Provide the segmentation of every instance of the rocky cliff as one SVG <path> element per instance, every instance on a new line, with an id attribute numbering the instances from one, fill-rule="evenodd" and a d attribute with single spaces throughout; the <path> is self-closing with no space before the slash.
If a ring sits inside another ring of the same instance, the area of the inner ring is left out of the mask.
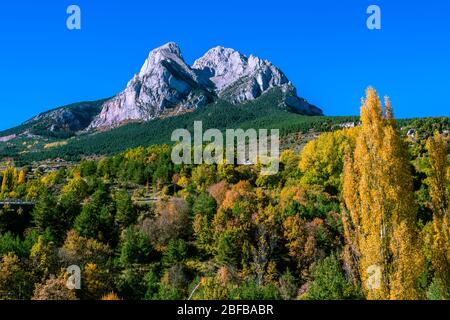
<path id="1" fill-rule="evenodd" d="M 176 115 L 191 109 L 205 106 L 216 99 L 223 99 L 236 104 L 255 99 L 274 87 L 280 87 L 285 93 L 284 103 L 297 112 L 309 115 L 322 115 L 322 111 L 297 96 L 296 89 L 281 70 L 268 61 L 252 55 L 248 57 L 231 48 L 217 47 L 209 50 L 191 66 L 186 63 L 179 47 L 176 43 L 171 42 L 151 51 L 140 71 L 129 82 L 124 90 L 113 98 L 105 102 L 100 113 L 90 125 L 89 130 L 116 127 L 124 123 L 132 121 L 146 121 L 166 115 Z"/>

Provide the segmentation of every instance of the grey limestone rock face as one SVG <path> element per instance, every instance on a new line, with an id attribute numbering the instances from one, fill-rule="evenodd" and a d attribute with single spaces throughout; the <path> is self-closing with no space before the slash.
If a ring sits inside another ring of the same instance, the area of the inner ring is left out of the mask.
<path id="1" fill-rule="evenodd" d="M 216 98 L 220 98 L 236 104 L 255 99 L 274 87 L 279 87 L 286 91 L 286 105 L 297 111 L 307 114 L 322 114 L 321 110 L 309 104 L 303 99 L 297 97 L 295 88 L 281 70 L 268 61 L 254 56 L 247 57 L 236 50 L 219 46 L 208 50 L 201 58 L 197 59 L 191 67 L 184 60 L 179 47 L 176 43 L 171 42 L 151 51 L 140 71 L 129 82 L 126 88 L 120 93 L 103 104 L 101 112 L 90 124 L 89 129 L 110 128 L 132 121 L 146 121 L 154 119 L 166 114 L 176 115 L 190 109 L 206 106 Z"/>
<path id="2" fill-rule="evenodd" d="M 140 72 L 133 77 L 129 82 L 126 89 L 110 100 L 104 103 L 101 113 L 94 120 L 89 128 L 113 127 L 117 126 L 127 121 L 146 121 L 159 117 L 165 112 L 182 108 L 193 108 L 204 105 L 209 99 L 207 95 L 198 83 L 197 76 L 193 71 L 185 62 L 182 57 L 181 52 L 177 44 L 173 43 L 169 43 L 151 51 Z"/>
<path id="3" fill-rule="evenodd" d="M 248 58 L 244 55 L 232 49 L 219 46 L 211 49 L 205 53 L 206 54 L 194 62 L 193 68 L 201 78 L 203 83 L 211 82 L 214 90 L 219 97 L 234 103 L 241 103 L 246 101 L 255 99 L 271 88 L 280 86 L 289 83 L 288 79 L 280 70 L 267 60 L 263 60 L 252 55 Z"/>

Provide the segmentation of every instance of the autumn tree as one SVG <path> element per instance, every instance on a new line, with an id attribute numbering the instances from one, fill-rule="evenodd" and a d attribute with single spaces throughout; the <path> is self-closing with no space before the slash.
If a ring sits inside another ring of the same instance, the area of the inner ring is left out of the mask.
<path id="1" fill-rule="evenodd" d="M 25 184 L 26 182 L 26 174 L 24 170 L 21 170 L 19 173 L 17 184 L 20 185 Z"/>
<path id="2" fill-rule="evenodd" d="M 209 194 L 214 198 L 216 202 L 218 207 L 221 205 L 225 198 L 226 194 L 230 187 L 228 183 L 224 181 L 222 181 L 209 187 L 208 190 Z"/>
<path id="3" fill-rule="evenodd" d="M 221 264 L 231 264 L 238 263 L 245 264 L 245 258 L 246 254 L 243 248 L 251 233 L 252 227 L 252 217 L 257 211 L 256 195 L 252 186 L 248 181 L 241 181 L 227 191 L 224 199 L 217 213 L 213 218 L 212 225 L 214 231 L 215 249 L 217 253 L 216 260 Z"/>
<path id="4" fill-rule="evenodd" d="M 36 243 L 33 246 L 30 253 L 31 266 L 33 267 L 33 272 L 35 277 L 39 282 L 49 279 L 51 275 L 55 275 L 58 271 L 57 250 L 53 242 L 49 241 L 42 236 L 39 236 Z"/>
<path id="5" fill-rule="evenodd" d="M 192 294 L 192 300 L 224 300 L 228 298 L 229 292 L 229 288 L 221 283 L 216 277 L 205 277 L 201 278 L 197 288 Z"/>
<path id="6" fill-rule="evenodd" d="M 168 244 L 171 239 L 176 239 L 185 237 L 191 232 L 190 227 L 190 219 L 189 221 L 190 210 L 189 206 L 185 200 L 178 198 L 173 198 L 167 201 L 158 201 L 156 210 L 158 215 L 156 218 L 148 218 L 143 221 L 140 226 L 141 230 L 148 236 L 155 249 L 159 251 Z"/>
<path id="7" fill-rule="evenodd" d="M 281 174 L 285 180 L 289 179 L 290 178 L 297 178 L 300 176 L 300 172 L 298 164 L 299 164 L 299 156 L 294 150 L 288 149 L 282 152 L 280 156 L 280 161 L 282 165 L 282 170 Z"/>
<path id="8" fill-rule="evenodd" d="M 290 300 L 295 299 L 298 293 L 298 284 L 295 278 L 292 274 L 288 269 L 283 273 L 279 279 L 278 283 L 278 287 L 282 298 L 285 300 Z"/>
<path id="9" fill-rule="evenodd" d="M 417 280 L 422 270 L 422 257 L 420 253 L 416 228 L 416 208 L 407 149 L 397 130 L 390 102 L 386 97 L 384 112 L 376 91 L 372 88 L 368 88 L 361 109 L 362 128 L 356 140 L 356 146 L 352 157 L 350 150 L 345 158 L 343 193 L 346 210 L 344 210 L 343 218 L 347 242 L 351 244 L 353 253 L 357 258 L 360 276 L 366 296 L 370 299 L 418 299 L 420 294 L 417 288 Z"/>
<path id="10" fill-rule="evenodd" d="M 77 170 L 74 174 L 73 178 L 65 185 L 63 189 L 63 193 L 71 193 L 75 194 L 78 199 L 81 200 L 85 198 L 87 196 L 89 187 L 87 183 L 84 178 L 83 179 L 81 175 Z"/>
<path id="11" fill-rule="evenodd" d="M 435 271 L 436 283 L 440 283 L 439 290 L 442 298 L 450 299 L 450 240 L 449 193 L 448 184 L 449 186 L 449 177 L 447 153 L 447 143 L 440 134 L 436 133 L 434 137 L 429 138 L 426 145 L 428 150 L 430 170 L 426 182 L 429 187 L 429 191 L 432 201 L 433 218 L 432 225 L 431 258 L 433 267 Z"/>
<path id="12" fill-rule="evenodd" d="M 32 292 L 32 281 L 31 274 L 27 271 L 18 257 L 14 253 L 10 253 L 3 256 L 0 261 L 0 300 L 19 300 L 30 299 Z"/>
<path id="13" fill-rule="evenodd" d="M 64 264 L 69 265 L 75 264 L 81 266 L 82 266 L 88 263 L 94 263 L 103 268 L 106 268 L 108 262 L 113 255 L 113 250 L 107 245 L 96 240 L 83 237 L 73 230 L 67 232 L 67 236 L 63 246 L 59 250 L 58 254 L 59 258 Z"/>
<path id="14" fill-rule="evenodd" d="M 307 279 L 309 275 L 309 266 L 314 262 L 315 262 L 325 255 L 319 249 L 317 243 L 316 234 L 318 226 L 323 222 L 319 219 L 315 219 L 314 221 L 308 222 L 296 215 L 288 217 L 283 223 L 284 237 L 286 240 L 286 245 L 289 254 L 297 264 L 297 266 L 300 276 Z"/>
<path id="15" fill-rule="evenodd" d="M 68 289 L 66 285 L 67 279 L 63 278 L 53 278 L 48 280 L 44 283 L 36 286 L 32 300 L 50 300 L 55 301 L 60 300 L 64 301 L 73 300 L 78 300 L 74 291 Z"/>
<path id="16" fill-rule="evenodd" d="M 116 301 L 120 300 L 116 293 L 112 292 L 111 292 L 107 294 L 103 296 L 102 296 L 101 300 L 108 301 Z"/>
<path id="17" fill-rule="evenodd" d="M 111 290 L 110 282 L 111 276 L 108 270 L 104 270 L 103 268 L 99 268 L 96 264 L 92 263 L 88 263 L 84 268 L 83 272 L 82 285 L 82 294 L 83 298 L 93 300 L 98 300 L 106 294 Z"/>
<path id="18" fill-rule="evenodd" d="M 212 165 L 208 165 L 204 164 L 196 167 L 192 172 L 192 182 L 196 187 L 199 191 L 206 190 L 206 188 L 216 182 L 216 168 Z"/>
<path id="19" fill-rule="evenodd" d="M 187 291 L 188 281 L 185 267 L 180 264 L 174 265 L 164 272 L 163 276 L 161 279 L 158 292 L 155 298 L 162 300 L 181 300 L 187 295 Z"/>
<path id="20" fill-rule="evenodd" d="M 342 181 L 341 182 L 344 159 L 345 150 L 349 148 L 353 149 L 360 127 L 356 127 L 323 134 L 318 138 L 308 143 L 301 152 L 300 158 L 299 167 L 303 175 L 301 179 L 302 184 L 308 185 L 319 185 L 332 192 L 336 192 L 341 189 Z"/>
<path id="21" fill-rule="evenodd" d="M 9 194 L 8 193 L 12 192 L 17 182 L 17 171 L 14 167 L 9 167 L 3 172 L 3 176 L 1 188 L 1 193 L 7 196 L 8 198 Z"/>
<path id="22" fill-rule="evenodd" d="M 8 191 L 8 187 L 10 183 L 8 179 L 9 179 L 9 177 L 6 170 L 3 172 L 2 179 L 2 183 L 0 191 L 2 195 L 3 194 Z"/>

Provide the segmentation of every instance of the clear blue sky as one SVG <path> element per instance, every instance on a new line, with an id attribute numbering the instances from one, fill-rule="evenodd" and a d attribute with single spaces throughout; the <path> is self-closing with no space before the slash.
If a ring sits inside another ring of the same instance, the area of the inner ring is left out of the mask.
<path id="1" fill-rule="evenodd" d="M 450 1 L 444 0 L 410 1 L 404 0 L 282 0 L 272 1 L 234 0 L 223 2 L 208 0 L 201 1 L 103 0 L 23 0 L 19 1 L 1 1 L 0 10 L 0 129 L 6 129 L 50 108 L 78 101 L 91 100 L 112 96 L 123 89 L 127 82 L 140 68 L 151 49 L 169 41 L 178 41 L 186 60 L 190 63 L 211 47 L 221 45 L 234 48 L 246 54 L 254 54 L 271 61 L 282 69 L 296 86 L 300 95 L 322 108 L 327 115 L 346 115 L 358 113 L 360 100 L 366 86 L 373 85 L 382 95 L 389 94 L 398 117 L 449 115 L 450 65 Z M 371 4 L 380 5 L 382 12 L 382 30 L 372 32 L 366 28 L 366 9 Z M 66 9 L 71 4 L 79 5 L 82 11 L 82 31 L 69 31 L 66 27 Z"/>

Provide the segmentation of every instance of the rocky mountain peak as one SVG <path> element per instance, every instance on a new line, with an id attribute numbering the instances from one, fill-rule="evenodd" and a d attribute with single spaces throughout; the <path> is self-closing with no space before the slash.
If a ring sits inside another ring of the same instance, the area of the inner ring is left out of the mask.
<path id="1" fill-rule="evenodd" d="M 255 99 L 274 87 L 287 88 L 291 91 L 289 97 L 296 96 L 295 89 L 281 70 L 268 61 L 252 55 L 248 57 L 233 49 L 220 46 L 215 47 L 209 50 L 200 58 L 195 61 L 192 67 L 185 62 L 178 45 L 172 41 L 151 51 L 141 69 L 129 82 L 126 89 L 113 98 L 104 103 L 101 113 L 93 121 L 89 129 L 109 128 L 117 126 L 129 121 L 147 121 L 161 116 L 165 114 L 175 115 L 190 109 L 204 106 L 217 97 L 236 104 Z M 308 109 L 308 104 L 306 101 L 299 105 L 295 109 L 313 115 L 318 109 Z"/>
<path id="2" fill-rule="evenodd" d="M 159 64 L 163 61 L 173 61 L 178 64 L 181 65 L 190 71 L 190 69 L 185 62 L 182 56 L 181 51 L 178 45 L 174 42 L 169 42 L 169 43 L 154 49 L 150 52 L 140 71 L 139 76 L 142 77 L 151 72 L 154 67 Z"/>
<path id="3" fill-rule="evenodd" d="M 167 52 L 175 54 L 179 56 L 181 56 L 181 52 L 180 48 L 178 44 L 174 42 L 169 42 L 151 51 L 151 54 L 159 51 L 160 52 Z"/>
<path id="4" fill-rule="evenodd" d="M 192 68 L 200 71 L 201 76 L 209 79 L 214 82 L 217 90 L 222 90 L 224 86 L 238 78 L 239 76 L 243 75 L 247 66 L 248 62 L 246 57 L 234 49 L 219 46 L 209 50 L 200 58 L 195 61 Z"/>
<path id="5" fill-rule="evenodd" d="M 231 48 L 225 48 L 220 46 L 211 49 L 207 52 L 193 64 L 193 68 L 202 79 L 206 78 L 211 82 L 218 96 L 234 103 L 239 103 L 256 98 L 269 89 L 276 86 L 280 86 L 289 82 L 285 75 L 281 71 L 268 61 L 259 58 L 253 55 L 248 57 Z"/>

